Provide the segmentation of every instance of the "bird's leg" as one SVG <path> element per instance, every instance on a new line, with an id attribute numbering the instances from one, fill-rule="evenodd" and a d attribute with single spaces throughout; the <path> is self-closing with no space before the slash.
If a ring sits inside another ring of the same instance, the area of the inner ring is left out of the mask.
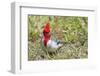
<path id="1" fill-rule="evenodd" d="M 50 49 L 46 48 L 45 47 L 46 54 L 49 60 L 50 59 L 51 59 L 52 54 L 53 56 L 52 52 L 47 51 Z"/>

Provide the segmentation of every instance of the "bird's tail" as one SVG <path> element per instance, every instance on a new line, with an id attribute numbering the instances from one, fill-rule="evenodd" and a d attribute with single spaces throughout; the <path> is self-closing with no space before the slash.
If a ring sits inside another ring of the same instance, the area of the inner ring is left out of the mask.
<path id="1" fill-rule="evenodd" d="M 62 41 L 58 41 L 57 44 L 68 44 L 69 42 Z"/>

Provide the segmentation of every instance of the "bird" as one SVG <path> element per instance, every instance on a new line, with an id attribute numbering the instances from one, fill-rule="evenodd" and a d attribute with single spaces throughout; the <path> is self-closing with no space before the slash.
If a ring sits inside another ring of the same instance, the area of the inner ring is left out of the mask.
<path id="1" fill-rule="evenodd" d="M 52 31 L 51 27 L 50 22 L 47 22 L 44 27 L 43 30 L 43 36 L 42 41 L 45 48 L 46 50 L 47 48 L 48 53 L 52 55 L 53 53 L 57 53 L 55 52 L 60 49 L 63 45 L 64 43 L 59 40 L 55 39 L 52 39 L 52 33 L 51 29 Z"/>

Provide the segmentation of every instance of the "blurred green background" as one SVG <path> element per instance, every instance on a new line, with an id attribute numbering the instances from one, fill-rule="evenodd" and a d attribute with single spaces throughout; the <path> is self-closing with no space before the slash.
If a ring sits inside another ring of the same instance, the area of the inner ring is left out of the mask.
<path id="1" fill-rule="evenodd" d="M 75 59 L 84 58 L 88 58 L 88 17 L 71 16 L 39 16 L 29 15 L 28 18 L 28 59 L 29 61 L 36 60 L 45 60 L 62 59 Z M 63 41 L 68 42 L 68 44 L 67 44 L 60 49 L 56 55 L 54 55 L 51 57 L 45 53 L 45 52 L 42 47 L 41 40 L 43 33 L 43 28 L 48 21 L 48 20 L 50 21 L 52 32 L 52 37 Z"/>

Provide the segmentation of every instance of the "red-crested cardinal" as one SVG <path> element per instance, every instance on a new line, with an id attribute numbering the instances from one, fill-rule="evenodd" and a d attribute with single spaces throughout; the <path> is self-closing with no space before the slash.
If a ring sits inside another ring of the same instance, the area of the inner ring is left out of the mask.
<path id="1" fill-rule="evenodd" d="M 44 25 L 43 33 L 43 37 L 42 41 L 45 47 L 48 48 L 52 48 L 52 51 L 52 52 L 56 51 L 54 50 L 53 49 L 57 49 L 56 50 L 61 47 L 62 47 L 63 44 L 56 40 L 52 40 L 51 35 L 51 31 L 52 33 L 51 29 L 49 21 L 48 23 L 46 23 L 45 27 Z"/>

